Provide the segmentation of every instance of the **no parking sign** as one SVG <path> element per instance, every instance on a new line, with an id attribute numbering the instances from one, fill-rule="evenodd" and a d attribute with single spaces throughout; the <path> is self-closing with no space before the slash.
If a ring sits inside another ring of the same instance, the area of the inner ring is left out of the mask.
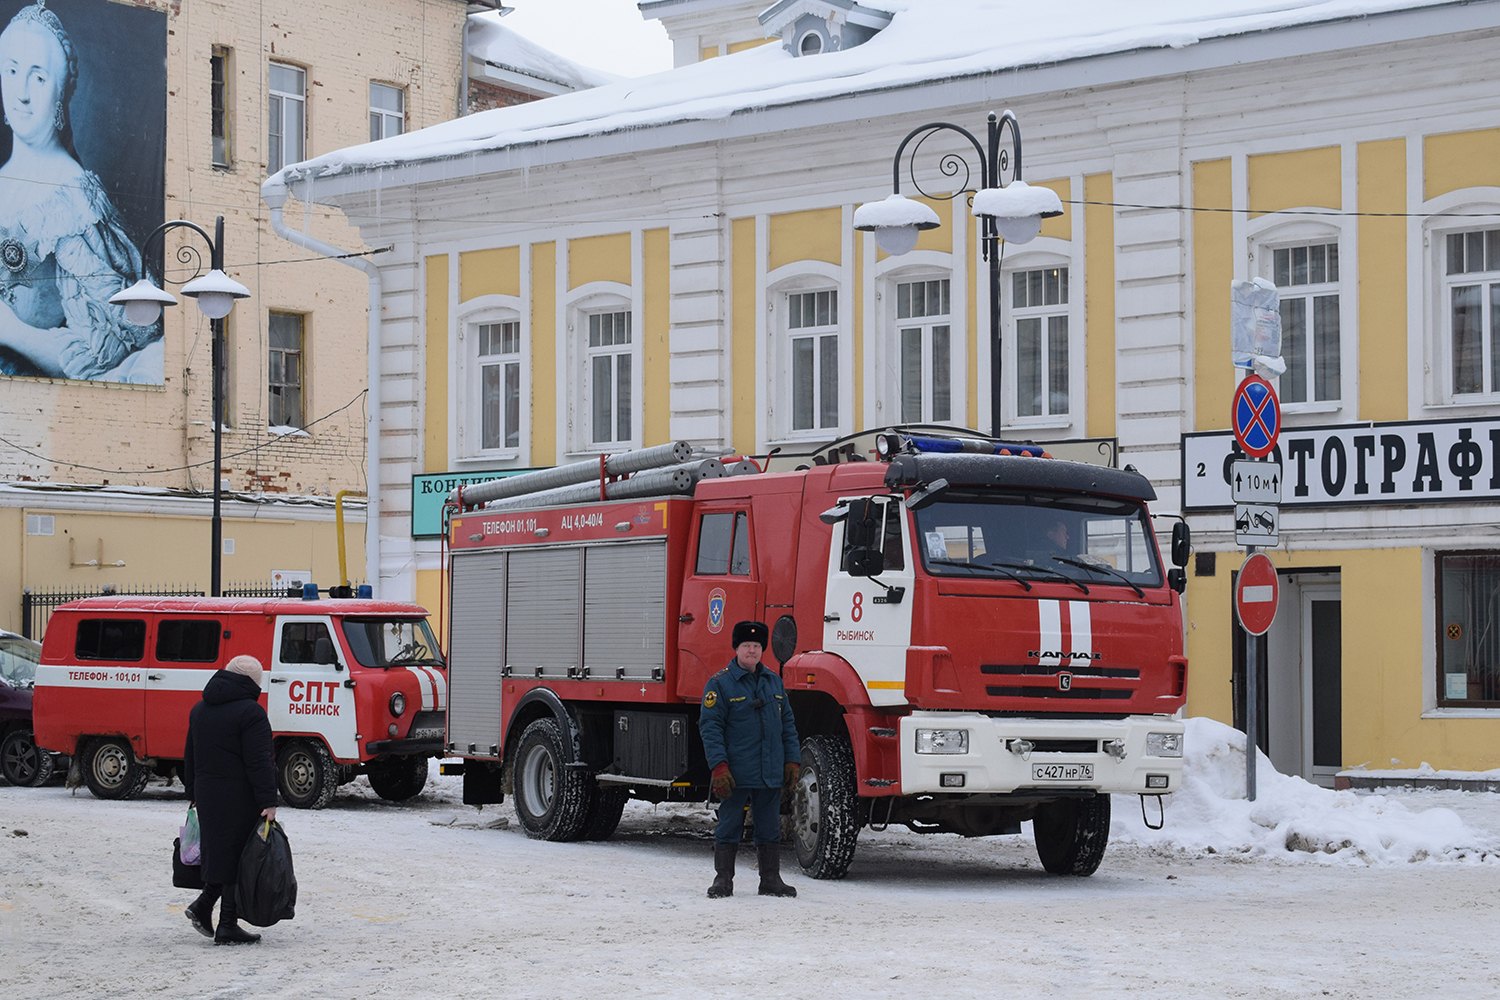
<path id="1" fill-rule="evenodd" d="M 1235 440 L 1248 456 L 1255 458 L 1265 457 L 1275 449 L 1279 435 L 1281 418 L 1278 399 L 1272 385 L 1262 377 L 1253 374 L 1246 377 L 1237 387 L 1232 407 L 1232 422 Z"/>

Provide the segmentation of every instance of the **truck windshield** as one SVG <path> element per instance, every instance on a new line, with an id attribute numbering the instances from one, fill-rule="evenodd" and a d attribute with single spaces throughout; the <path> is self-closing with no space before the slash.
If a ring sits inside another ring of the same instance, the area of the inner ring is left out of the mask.
<path id="1" fill-rule="evenodd" d="M 342 627 L 351 652 L 360 664 L 371 667 L 422 665 L 443 666 L 443 661 L 439 647 L 426 621 L 422 619 L 355 618 L 343 619 Z"/>
<path id="2" fill-rule="evenodd" d="M 1055 581 L 1061 579 L 1088 586 L 1160 587 L 1160 562 L 1144 507 L 1131 502 L 1100 498 L 1038 494 L 992 494 L 949 491 L 940 500 L 915 512 L 918 548 L 928 573 L 946 576 L 991 576 Z"/>

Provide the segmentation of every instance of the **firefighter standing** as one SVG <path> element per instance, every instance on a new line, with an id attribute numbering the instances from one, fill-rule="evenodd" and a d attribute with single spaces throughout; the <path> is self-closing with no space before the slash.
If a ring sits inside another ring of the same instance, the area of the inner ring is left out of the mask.
<path id="1" fill-rule="evenodd" d="M 711 773 L 712 791 L 720 800 L 714 852 L 715 878 L 707 893 L 711 899 L 732 896 L 736 853 L 743 833 L 745 804 L 750 804 L 760 877 L 759 894 L 794 898 L 797 890 L 780 879 L 780 810 L 783 788 L 794 786 L 800 773 L 800 747 L 794 719 L 781 678 L 759 663 L 769 634 L 766 624 L 756 621 L 742 621 L 733 626 L 732 639 L 735 655 L 727 667 L 710 678 L 704 689 L 699 727 Z"/>

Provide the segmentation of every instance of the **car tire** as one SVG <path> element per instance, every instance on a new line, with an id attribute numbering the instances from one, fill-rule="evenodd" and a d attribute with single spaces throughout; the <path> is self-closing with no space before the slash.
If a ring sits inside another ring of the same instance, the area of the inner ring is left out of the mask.
<path id="1" fill-rule="evenodd" d="M 427 783 L 429 771 L 428 758 L 418 756 L 396 756 L 373 761 L 367 766 L 366 775 L 372 788 L 381 799 L 398 802 L 409 800 L 419 794 Z"/>
<path id="2" fill-rule="evenodd" d="M 1057 800 L 1038 806 L 1033 821 L 1033 831 L 1038 855 L 1045 870 L 1050 874 L 1086 877 L 1095 873 L 1101 864 L 1108 842 L 1111 813 L 1110 795 L 1097 793 L 1088 798 Z"/>
<path id="3" fill-rule="evenodd" d="M 322 744 L 311 740 L 292 740 L 283 745 L 277 753 L 277 782 L 283 801 L 291 807 L 304 809 L 322 809 L 332 801 L 338 786 L 338 767 Z"/>
<path id="4" fill-rule="evenodd" d="M 0 779 L 17 786 L 36 787 L 46 784 L 53 775 L 56 761 L 54 755 L 36 746 L 33 730 L 27 729 L 12 729 L 0 741 Z"/>
<path id="5" fill-rule="evenodd" d="M 84 782 L 95 797 L 107 800 L 124 800 L 136 798 L 144 788 L 150 776 L 149 770 L 136 759 L 128 740 L 122 737 L 100 737 L 89 742 L 82 755 L 82 773 Z"/>

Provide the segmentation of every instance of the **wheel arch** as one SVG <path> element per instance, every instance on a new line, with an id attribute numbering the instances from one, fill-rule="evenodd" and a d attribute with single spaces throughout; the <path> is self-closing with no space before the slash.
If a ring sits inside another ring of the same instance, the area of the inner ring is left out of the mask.
<path id="1" fill-rule="evenodd" d="M 578 763 L 586 758 L 582 735 L 583 729 L 570 706 L 551 690 L 542 686 L 530 690 L 519 700 L 505 731 L 503 758 L 510 756 L 510 749 L 530 724 L 540 718 L 551 716 L 557 723 L 564 737 L 564 749 L 570 756 L 567 763 L 572 764 Z"/>

